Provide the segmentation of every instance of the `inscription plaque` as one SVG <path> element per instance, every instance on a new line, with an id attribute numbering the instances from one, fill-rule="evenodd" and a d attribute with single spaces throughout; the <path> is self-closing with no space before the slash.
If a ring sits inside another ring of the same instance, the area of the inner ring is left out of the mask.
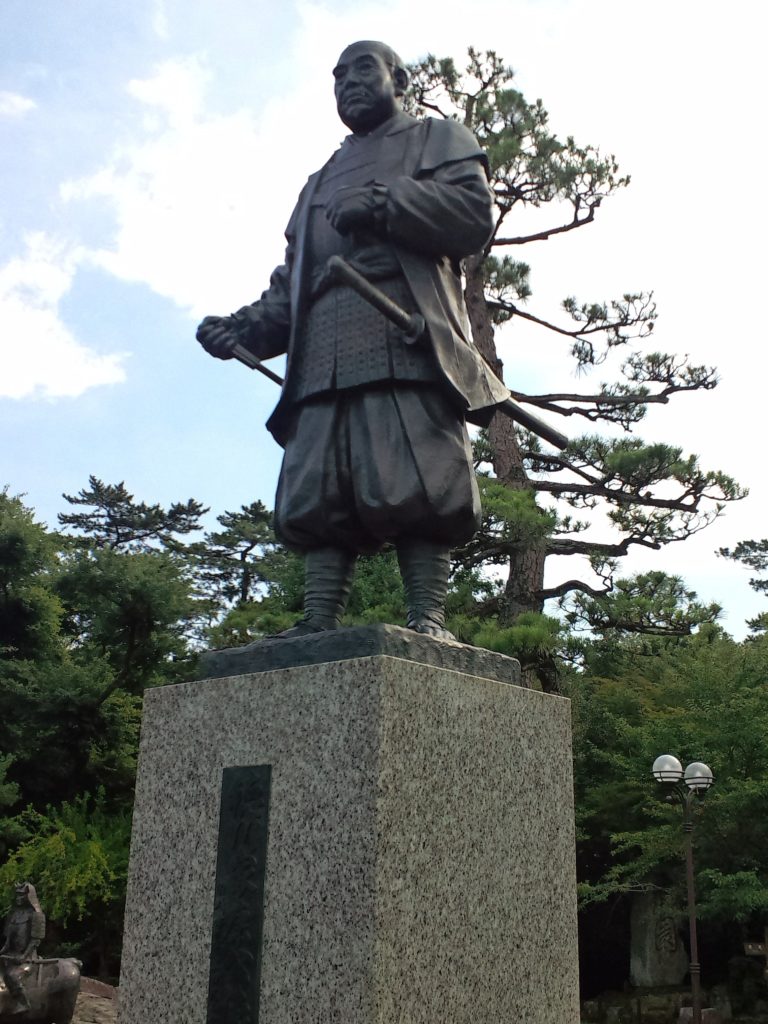
<path id="1" fill-rule="evenodd" d="M 264 905 L 264 896 L 271 775 L 271 765 L 227 767 L 223 771 L 211 948 L 209 985 L 206 1024 L 258 1024 Z"/>

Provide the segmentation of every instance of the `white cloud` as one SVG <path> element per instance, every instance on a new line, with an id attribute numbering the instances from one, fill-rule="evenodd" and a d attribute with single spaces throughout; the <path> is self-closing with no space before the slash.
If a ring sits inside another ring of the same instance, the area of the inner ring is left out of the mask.
<path id="1" fill-rule="evenodd" d="M 34 397 L 77 397 L 91 387 L 123 381 L 122 355 L 101 356 L 77 341 L 60 317 L 59 304 L 70 288 L 83 253 L 64 247 L 40 232 L 26 237 L 27 249 L 24 255 L 13 259 L 0 268 L 0 322 L 4 326 L 0 342 L 0 396 L 15 399 Z"/>
<path id="2" fill-rule="evenodd" d="M 9 118 L 18 118 L 23 116 L 37 107 L 36 102 L 30 98 L 19 94 L 7 91 L 0 91 L 0 117 Z"/>
<path id="3" fill-rule="evenodd" d="M 166 6 L 165 0 L 154 0 L 152 11 L 152 28 L 158 38 L 165 40 L 169 37 L 170 33 L 168 14 Z"/>
<path id="4" fill-rule="evenodd" d="M 165 62 L 152 78 L 129 82 L 128 91 L 146 108 L 139 137 L 116 148 L 108 164 L 88 178 L 66 183 L 61 190 L 65 201 L 107 198 L 113 209 L 117 228 L 109 245 L 91 254 L 92 260 L 120 279 L 146 283 L 153 291 L 196 313 L 225 312 L 255 298 L 282 252 L 282 234 L 303 175 L 282 172 L 283 159 L 275 160 L 275 123 L 263 127 L 246 109 L 223 115 L 206 113 L 203 108 L 208 72 L 200 60 L 187 58 Z M 294 176 L 291 199 L 275 203 L 273 194 Z"/>
<path id="5" fill-rule="evenodd" d="M 128 93 L 147 105 L 159 108 L 167 116 L 169 128 L 177 130 L 182 129 L 193 123 L 200 113 L 203 105 L 203 99 L 210 76 L 205 66 L 196 58 L 192 57 L 166 61 L 160 66 L 152 78 L 131 80 L 127 87 Z"/>

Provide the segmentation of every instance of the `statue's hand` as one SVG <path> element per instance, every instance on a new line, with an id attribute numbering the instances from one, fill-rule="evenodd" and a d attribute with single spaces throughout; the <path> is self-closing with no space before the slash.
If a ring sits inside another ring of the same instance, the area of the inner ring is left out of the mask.
<path id="1" fill-rule="evenodd" d="M 356 229 L 373 227 L 378 205 L 376 193 L 372 187 L 342 187 L 337 190 L 327 204 L 325 210 L 327 218 L 336 231 L 343 235 L 347 234 Z"/>
<path id="2" fill-rule="evenodd" d="M 240 339 L 230 317 L 206 316 L 199 326 L 196 333 L 197 340 L 209 354 L 221 359 L 231 359 L 233 349 Z"/>

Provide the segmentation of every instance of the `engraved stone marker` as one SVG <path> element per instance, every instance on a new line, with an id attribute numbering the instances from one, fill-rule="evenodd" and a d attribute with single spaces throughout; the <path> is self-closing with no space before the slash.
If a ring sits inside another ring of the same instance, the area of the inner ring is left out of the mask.
<path id="1" fill-rule="evenodd" d="M 271 765 L 223 768 L 209 981 L 207 1024 L 258 1024 L 265 879 L 271 770 Z"/>

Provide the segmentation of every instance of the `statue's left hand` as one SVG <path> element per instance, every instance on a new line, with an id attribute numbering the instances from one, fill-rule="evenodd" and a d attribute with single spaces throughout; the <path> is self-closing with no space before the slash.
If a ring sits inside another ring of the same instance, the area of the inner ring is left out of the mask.
<path id="1" fill-rule="evenodd" d="M 342 187 L 337 190 L 328 202 L 325 209 L 327 218 L 336 231 L 343 235 L 347 234 L 354 230 L 373 226 L 376 211 L 378 206 L 376 194 L 372 187 Z"/>

